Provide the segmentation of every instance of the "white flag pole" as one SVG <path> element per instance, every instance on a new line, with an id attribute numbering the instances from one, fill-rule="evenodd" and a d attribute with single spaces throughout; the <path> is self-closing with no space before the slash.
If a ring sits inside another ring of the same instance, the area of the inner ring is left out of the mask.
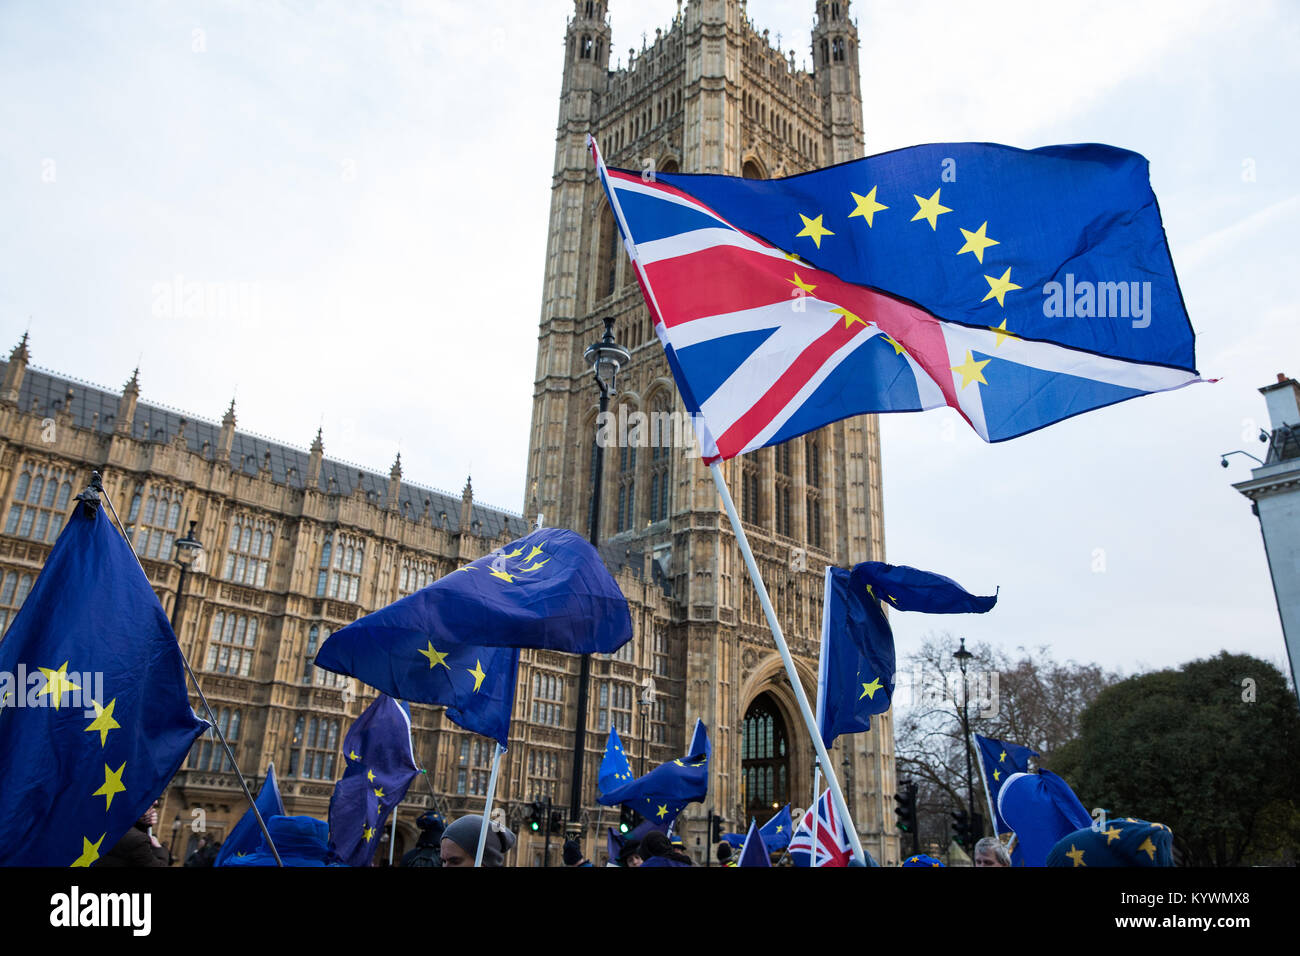
<path id="1" fill-rule="evenodd" d="M 499 770 L 500 759 L 503 749 L 499 743 L 494 740 L 494 754 L 479 837 L 474 866 L 481 867 L 497 781 Z"/>
<path id="2" fill-rule="evenodd" d="M 392 812 L 392 824 L 390 830 L 390 845 L 388 859 L 388 864 L 391 868 L 393 864 L 397 819 L 397 813 L 398 807 L 394 806 Z"/>
<path id="3" fill-rule="evenodd" d="M 866 860 L 856 828 L 849 813 L 837 778 L 818 729 L 816 721 L 799 678 L 768 593 L 762 579 L 733 501 L 718 462 L 714 460 L 710 468 L 742 553 L 752 582 L 756 589 L 769 626 L 821 766 L 827 778 L 837 812 L 845 823 L 855 855 L 865 865 Z"/>
<path id="4" fill-rule="evenodd" d="M 989 813 L 989 821 L 995 837 L 1001 842 L 1001 836 L 998 832 L 997 819 L 988 784 L 983 752 L 980 748 L 975 747 L 975 753 L 979 757 L 980 773 Z M 974 746 L 973 734 L 971 739 L 967 741 L 968 746 Z"/>
<path id="5" fill-rule="evenodd" d="M 819 659 L 817 711 L 816 715 L 819 734 L 824 722 L 825 690 L 827 662 L 827 651 L 829 635 L 829 612 L 831 596 L 831 568 L 827 565 L 825 572 L 823 611 L 823 621 Z M 817 810 L 821 784 L 820 775 L 820 762 L 815 767 L 812 813 L 812 853 L 810 859 L 810 867 L 815 867 L 818 843 L 819 817 Z"/>

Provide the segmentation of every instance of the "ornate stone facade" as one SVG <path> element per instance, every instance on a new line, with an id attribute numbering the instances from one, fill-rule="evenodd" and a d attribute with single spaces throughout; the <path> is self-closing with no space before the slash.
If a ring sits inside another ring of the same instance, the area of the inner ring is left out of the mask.
<path id="1" fill-rule="evenodd" d="M 606 547 L 644 556 L 643 595 L 628 593 L 640 625 L 627 665 L 593 674 L 593 693 L 629 699 L 648 678 L 654 679 L 664 727 L 650 722 L 648 764 L 680 755 L 697 716 L 708 724 L 715 749 L 708 804 L 688 807 L 679 826 L 689 849 L 702 859 L 707 805 L 724 817 L 727 829 L 743 830 L 751 812 L 760 812 L 756 792 L 805 807 L 811 798 L 812 748 L 709 472 L 688 449 L 656 440 L 654 422 L 683 409 L 584 143 L 593 132 L 609 164 L 635 170 L 765 176 L 786 175 L 864 155 L 857 33 L 846 3 L 816 2 L 812 43 L 814 71 L 804 72 L 749 21 L 741 0 L 693 0 L 621 69 L 609 70 L 611 29 L 605 2 L 577 0 L 567 31 L 528 467 L 530 513 L 541 511 L 549 522 L 585 531 L 589 525 L 598 393 L 582 352 L 601 335 L 603 317 L 614 316 L 617 337 L 632 353 L 611 408 L 640 429 L 641 446 L 631 439 L 605 451 L 600 530 Z M 874 417 L 859 417 L 725 464 L 724 470 L 810 699 L 814 699 L 824 567 L 884 557 L 878 426 Z M 842 739 L 833 756 L 865 845 L 883 862 L 899 859 L 892 811 L 895 788 L 892 721 L 887 714 L 869 732 Z M 608 725 L 592 705 L 584 791 L 591 794 Z M 784 733 L 786 753 L 763 752 L 772 731 Z M 576 697 L 576 663 L 565 674 L 569 697 Z M 667 652 L 656 663 L 646 642 L 649 637 Z M 645 732 L 624 743 L 635 756 Z M 749 747 L 743 738 L 747 714 L 751 716 Z"/>

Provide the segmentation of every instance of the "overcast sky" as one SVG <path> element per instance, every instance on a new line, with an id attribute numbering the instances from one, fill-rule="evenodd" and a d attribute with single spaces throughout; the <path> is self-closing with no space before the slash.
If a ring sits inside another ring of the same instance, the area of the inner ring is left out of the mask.
<path id="1" fill-rule="evenodd" d="M 0 346 L 7 350 L 30 324 L 33 364 L 118 390 L 139 363 L 143 399 L 216 420 L 237 394 L 239 427 L 304 447 L 322 424 L 327 455 L 385 471 L 400 447 L 406 479 L 457 492 L 472 469 L 478 499 L 517 511 L 522 503 L 565 19 L 567 2 L 89 2 L 0 2 Z M 947 629 L 1009 648 L 1050 643 L 1057 655 L 1130 671 L 1229 650 L 1286 662 L 1257 522 L 1230 483 L 1248 477 L 1248 460 L 1220 468 L 1219 453 L 1240 447 L 1261 455 L 1254 431 L 1268 424 L 1258 387 L 1300 370 L 1300 301 L 1293 288 L 1300 217 L 1296 107 L 1300 12 L 1287 2 L 958 2 L 857 0 L 867 152 L 937 141 L 990 141 L 1025 147 L 1096 140 L 1146 154 L 1198 343 L 1199 370 L 1223 381 L 1124 403 L 1001 445 L 985 446 L 950 410 L 886 417 L 883 430 L 887 559 L 947 573 L 975 591 L 1003 590 L 994 613 L 949 619 L 894 615 L 901 657 L 930 630 Z M 814 2 L 750 0 L 749 15 L 806 62 Z M 671 21 L 674 0 L 612 0 L 615 56 Z M 174 298 L 177 279 L 212 291 L 203 307 Z"/>

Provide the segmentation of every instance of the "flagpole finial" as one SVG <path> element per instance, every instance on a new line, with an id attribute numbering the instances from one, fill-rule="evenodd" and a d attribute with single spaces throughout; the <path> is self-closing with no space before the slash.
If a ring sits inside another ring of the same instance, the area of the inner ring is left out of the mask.
<path id="1" fill-rule="evenodd" d="M 98 471 L 93 471 L 87 488 L 76 496 L 76 500 L 84 504 L 92 512 L 100 506 L 100 494 L 104 492 L 101 475 Z"/>

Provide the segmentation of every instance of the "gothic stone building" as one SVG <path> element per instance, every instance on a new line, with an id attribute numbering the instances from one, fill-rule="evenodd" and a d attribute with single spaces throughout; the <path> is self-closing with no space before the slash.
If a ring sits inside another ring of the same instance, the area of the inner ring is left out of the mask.
<path id="1" fill-rule="evenodd" d="M 792 174 L 864 155 L 857 33 L 846 2 L 815 2 L 811 73 L 795 67 L 795 53 L 777 50 L 747 17 L 744 0 L 692 0 L 621 68 L 610 70 L 611 29 L 604 1 L 578 0 L 567 28 L 528 466 L 529 512 L 542 511 L 550 523 L 585 530 L 590 520 L 598 392 L 582 353 L 613 316 L 618 340 L 632 352 L 611 407 L 633 427 L 618 446 L 605 449 L 600 538 L 625 554 L 645 557 L 644 599 L 628 594 L 641 627 L 627 658 L 597 663 L 584 792 L 591 793 L 608 722 L 612 719 L 635 755 L 647 735 L 649 764 L 681 754 L 697 716 L 709 726 L 714 748 L 708 802 L 688 807 L 679 826 L 691 851 L 700 852 L 709 805 L 741 832 L 752 815 L 761 819 L 783 804 L 809 805 L 814 753 L 709 471 L 691 450 L 656 433 L 655 423 L 684 412 L 584 142 L 593 133 L 610 165 L 651 173 L 656 170 L 766 177 Z M 723 468 L 810 700 L 815 699 L 824 567 L 884 558 L 879 443 L 875 417 L 858 417 L 727 463 Z M 832 754 L 865 846 L 883 863 L 899 859 L 891 811 L 895 789 L 892 720 L 886 715 L 867 733 L 843 737 Z M 658 695 L 647 731 L 633 715 L 636 687 L 653 678 Z M 570 695 L 577 664 L 560 659 L 555 676 Z"/>
<path id="2" fill-rule="evenodd" d="M 288 812 L 325 818 L 344 732 L 372 695 L 313 666 L 313 654 L 330 632 L 517 538 L 529 528 L 523 517 L 474 502 L 469 483 L 459 497 L 403 482 L 399 460 L 386 476 L 324 457 L 321 435 L 304 451 L 237 431 L 233 403 L 219 424 L 140 401 L 136 375 L 120 393 L 28 367 L 26 336 L 4 366 L 0 411 L 0 626 L 7 626 L 46 558 L 74 495 L 98 469 L 164 608 L 171 614 L 178 584 L 173 542 L 194 522 L 206 556 L 186 580 L 177 635 L 253 787 L 273 760 Z M 693 0 L 623 68 L 610 70 L 610 27 L 604 2 L 579 0 L 568 24 L 527 475 L 527 514 L 585 532 L 589 522 L 597 392 L 582 357 L 609 315 L 633 357 L 621 375 L 614 407 L 625 414 L 681 412 L 676 393 L 585 149 L 585 135 L 594 131 L 611 164 L 635 168 L 773 177 L 863 155 L 857 33 L 846 2 L 816 2 L 810 74 L 750 23 L 742 0 Z M 594 804 L 595 782 L 607 729 L 617 725 L 635 769 L 680 756 L 696 716 L 707 722 L 714 747 L 708 802 L 688 807 L 678 825 L 691 852 L 702 859 L 707 807 L 735 830 L 786 802 L 805 807 L 811 795 L 812 750 L 708 470 L 680 443 L 647 445 L 639 439 L 606 449 L 601 530 L 603 556 L 631 605 L 635 638 L 616 654 L 593 658 L 584 781 L 587 852 L 597 863 L 619 811 Z M 878 433 L 875 418 L 862 416 L 728 463 L 724 469 L 810 699 L 814 693 L 824 566 L 884 557 Z M 567 806 L 576 710 L 577 657 L 525 651 L 496 803 L 520 837 L 515 864 L 539 865 L 543 840 L 525 827 L 526 804 L 542 795 Z M 414 844 L 414 818 L 431 806 L 451 815 L 482 810 L 490 766 L 491 742 L 459 730 L 438 708 L 413 706 L 414 749 L 430 774 L 414 784 L 398 814 L 396 854 Z M 163 798 L 161 836 L 181 857 L 195 844 L 199 825 L 220 839 L 245 809 L 236 782 L 211 737 L 200 738 Z M 889 812 L 895 787 L 892 722 L 887 714 L 867 733 L 842 737 L 832 754 L 865 846 L 885 865 L 900 858 Z"/>

